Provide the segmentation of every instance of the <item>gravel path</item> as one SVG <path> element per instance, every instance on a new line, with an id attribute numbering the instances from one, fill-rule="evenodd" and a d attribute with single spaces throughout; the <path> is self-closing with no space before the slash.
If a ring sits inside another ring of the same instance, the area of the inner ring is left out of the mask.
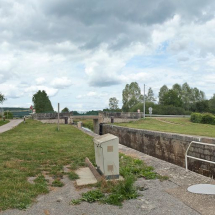
<path id="1" fill-rule="evenodd" d="M 10 130 L 15 127 L 22 122 L 23 122 L 23 119 L 12 119 L 14 120 L 10 120 L 10 122 L 2 126 L 0 126 L 0 133 L 6 132 L 6 131 Z"/>

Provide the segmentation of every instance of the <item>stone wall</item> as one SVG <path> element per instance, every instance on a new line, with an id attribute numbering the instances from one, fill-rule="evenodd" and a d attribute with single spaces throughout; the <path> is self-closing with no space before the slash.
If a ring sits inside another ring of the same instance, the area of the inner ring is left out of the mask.
<path id="1" fill-rule="evenodd" d="M 110 133 L 119 137 L 120 143 L 124 145 L 137 150 L 144 153 L 183 167 L 185 167 L 185 153 L 188 146 L 191 141 L 210 143 L 215 144 L 215 139 L 211 138 L 184 135 L 169 133 L 129 128 L 112 125 L 102 124 L 102 134 Z M 193 144 L 190 149 L 188 155 L 208 160 L 215 161 L 215 147 Z M 215 176 L 215 165 L 200 161 L 188 158 L 188 169 L 207 176 Z"/>
<path id="2" fill-rule="evenodd" d="M 133 119 L 119 118 L 114 118 L 114 123 L 121 123 L 125 122 L 136 121 L 140 119 Z M 106 117 L 104 118 L 103 119 L 103 123 L 111 123 L 111 118 L 109 117 L 110 118 Z"/>
<path id="3" fill-rule="evenodd" d="M 41 121 L 43 123 L 53 124 L 57 124 L 58 123 L 58 119 L 44 119 L 46 120 L 42 119 L 44 120 L 38 120 Z M 65 124 L 65 119 L 59 119 L 59 124 Z M 68 124 L 72 124 L 73 122 L 74 121 L 70 118 L 68 118 Z"/>
<path id="4" fill-rule="evenodd" d="M 32 114 L 32 118 L 34 119 L 41 120 L 53 119 L 57 119 L 58 117 L 58 113 L 56 112 L 52 113 L 38 113 Z M 59 113 L 60 120 L 61 119 L 63 119 L 65 117 L 70 117 L 71 114 L 69 113 Z"/>

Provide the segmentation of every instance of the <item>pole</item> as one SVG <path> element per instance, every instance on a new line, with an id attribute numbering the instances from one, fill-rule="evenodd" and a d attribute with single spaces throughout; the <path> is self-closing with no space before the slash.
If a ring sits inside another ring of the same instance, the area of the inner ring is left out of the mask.
<path id="1" fill-rule="evenodd" d="M 59 114 L 60 104 L 58 102 L 58 132 L 59 130 Z"/>
<path id="2" fill-rule="evenodd" d="M 145 83 L 144 85 L 144 99 L 143 112 L 143 117 L 145 120 Z"/>

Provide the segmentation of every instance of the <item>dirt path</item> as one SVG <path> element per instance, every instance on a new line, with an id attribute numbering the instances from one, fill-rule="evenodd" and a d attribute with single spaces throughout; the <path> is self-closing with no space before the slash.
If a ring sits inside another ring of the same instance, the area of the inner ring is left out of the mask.
<path id="1" fill-rule="evenodd" d="M 162 122 L 175 125 L 180 125 L 184 126 L 184 125 L 180 123 L 176 123 L 163 120 L 160 118 L 154 118 L 157 120 L 161 122 Z"/>

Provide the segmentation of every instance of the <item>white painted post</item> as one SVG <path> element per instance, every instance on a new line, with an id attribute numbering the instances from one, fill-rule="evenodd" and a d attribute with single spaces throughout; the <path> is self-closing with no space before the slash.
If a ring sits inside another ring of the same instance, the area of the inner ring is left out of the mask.
<path id="1" fill-rule="evenodd" d="M 60 130 L 59 127 L 59 114 L 60 104 L 58 102 L 58 132 Z"/>
<path id="2" fill-rule="evenodd" d="M 143 117 L 145 120 L 145 83 L 144 85 L 144 99 L 143 112 Z"/>

